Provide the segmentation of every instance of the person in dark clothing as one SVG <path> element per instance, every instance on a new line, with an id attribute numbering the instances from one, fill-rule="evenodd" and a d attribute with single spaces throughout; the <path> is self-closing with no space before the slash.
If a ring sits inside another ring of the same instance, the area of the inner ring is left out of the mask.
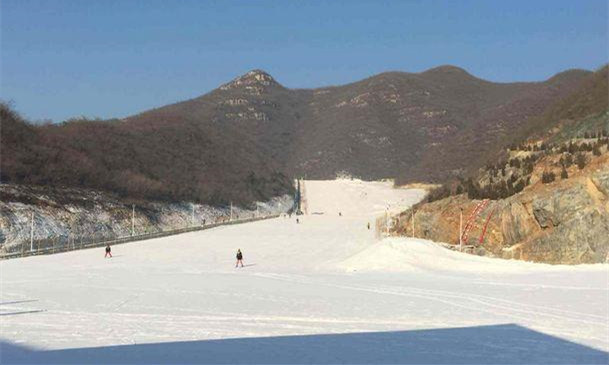
<path id="1" fill-rule="evenodd" d="M 299 223 L 299 219 L 297 217 L 296 222 L 298 225 Z"/>
<path id="2" fill-rule="evenodd" d="M 368 231 L 370 228 L 370 224 L 368 221 L 367 226 Z"/>
<path id="3" fill-rule="evenodd" d="M 105 254 L 104 258 L 107 258 L 109 256 L 111 259 L 112 257 L 110 244 L 107 244 L 106 248 L 105 249 Z"/>
<path id="4" fill-rule="evenodd" d="M 243 266 L 243 255 L 239 248 L 236 255 L 237 262 L 235 267 L 237 268 L 240 263 L 242 268 Z"/>

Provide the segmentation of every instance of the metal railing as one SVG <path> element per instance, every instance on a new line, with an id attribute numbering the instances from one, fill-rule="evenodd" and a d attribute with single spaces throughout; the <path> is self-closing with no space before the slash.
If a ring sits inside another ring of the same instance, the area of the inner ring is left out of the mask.
<path id="1" fill-rule="evenodd" d="M 209 229 L 221 226 L 245 223 L 275 218 L 279 217 L 281 214 L 267 215 L 269 216 L 247 218 L 187 227 L 157 232 L 147 233 L 122 237 L 111 239 L 86 239 L 95 236 L 83 237 L 78 240 L 58 240 L 54 238 L 39 240 L 46 243 L 40 244 L 45 247 L 32 250 L 23 248 L 17 252 L 0 253 L 0 259 L 8 259 L 40 255 L 45 255 L 97 247 L 107 246 L 107 244 L 114 245 L 168 236 Z"/>

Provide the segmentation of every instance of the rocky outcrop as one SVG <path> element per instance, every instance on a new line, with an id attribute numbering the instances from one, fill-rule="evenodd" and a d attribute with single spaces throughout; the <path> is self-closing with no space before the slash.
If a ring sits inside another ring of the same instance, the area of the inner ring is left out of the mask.
<path id="1" fill-rule="evenodd" d="M 565 181 L 562 187 L 555 189 L 545 189 L 541 191 L 515 196 L 514 200 L 530 200 L 530 205 L 532 209 L 532 216 L 538 227 L 523 235 L 524 240 L 520 241 L 506 240 L 505 244 L 512 246 L 518 243 L 523 242 L 517 248 L 503 252 L 503 257 L 520 257 L 524 259 L 554 263 L 581 263 L 604 262 L 609 251 L 609 201 L 607 195 L 598 190 L 592 180 L 596 180 L 601 184 L 609 184 L 609 171 L 601 171 L 590 177 L 583 177 L 570 181 Z M 524 231 L 527 223 L 531 221 L 531 215 L 520 215 L 513 225 L 517 230 Z"/>
<path id="2" fill-rule="evenodd" d="M 221 86 L 219 90 L 229 90 L 237 88 L 243 88 L 249 91 L 253 95 L 261 95 L 265 90 L 265 88 L 271 85 L 278 85 L 278 83 L 267 73 L 261 70 L 252 70 L 244 75 L 240 76 L 228 83 Z"/>
<path id="3" fill-rule="evenodd" d="M 476 219 L 465 245 L 472 247 L 475 253 L 505 258 L 559 264 L 606 263 L 609 253 L 609 165 L 605 167 L 581 176 L 548 184 L 538 184 L 506 199 L 491 201 Z M 464 223 L 480 201 L 466 199 L 465 195 L 458 195 L 434 202 L 421 205 L 417 208 L 415 222 L 415 235 L 421 237 L 455 245 L 459 243 L 459 210 L 463 208 Z M 411 235 L 411 212 L 404 212 L 401 216 L 395 230 L 396 234 Z"/>

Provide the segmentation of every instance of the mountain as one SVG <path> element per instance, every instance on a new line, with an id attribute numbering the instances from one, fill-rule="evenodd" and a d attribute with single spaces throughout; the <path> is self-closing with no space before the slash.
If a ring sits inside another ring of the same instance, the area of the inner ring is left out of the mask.
<path id="1" fill-rule="evenodd" d="M 397 177 L 400 182 L 417 180 L 442 181 L 454 175 L 473 171 L 510 142 L 514 134 L 525 129 L 530 118 L 541 114 L 550 103 L 563 98 L 580 85 L 591 72 L 571 69 L 542 82 L 516 83 L 495 83 L 476 78 L 458 67 L 442 66 L 421 73 L 387 72 L 347 85 L 314 89 L 288 89 L 263 70 L 253 70 L 197 98 L 147 111 L 121 120 L 99 121 L 75 120 L 60 124 L 35 127 L 27 125 L 9 110 L 3 107 L 3 139 L 25 138 L 28 142 L 3 144 L 1 181 L 31 184 L 78 186 L 114 191 L 126 196 L 149 199 L 186 200 L 223 204 L 231 200 L 244 204 L 292 191 L 289 177 L 305 175 L 309 178 L 332 178 L 343 172 L 366 179 Z M 4 128 L 4 117 L 8 118 L 14 127 Z"/>
<path id="2" fill-rule="evenodd" d="M 521 140 L 532 137 L 541 138 L 551 136 L 551 141 L 572 138 L 587 132 L 595 132 L 600 129 L 607 128 L 607 117 L 605 113 L 609 107 L 609 65 L 605 65 L 595 72 L 587 76 L 574 91 L 566 97 L 551 104 L 542 114 L 527 121 L 527 127 L 521 131 Z"/>
<path id="3" fill-rule="evenodd" d="M 511 141 L 511 134 L 525 127 L 525 120 L 541 113 L 550 103 L 565 96 L 591 72 L 576 70 L 563 72 L 544 82 L 526 83 L 493 83 L 474 77 L 462 69 L 451 66 L 443 66 L 420 73 L 387 72 L 347 85 L 307 90 L 285 88 L 264 71 L 254 70 L 201 97 L 153 110 L 128 118 L 126 122 L 141 125 L 190 122 L 209 125 L 231 134 L 248 136 L 290 175 L 306 175 L 311 178 L 333 178 L 337 173 L 344 172 L 367 179 L 399 177 L 404 181 L 417 180 L 441 180 L 455 173 L 474 170 L 490 155 Z"/>

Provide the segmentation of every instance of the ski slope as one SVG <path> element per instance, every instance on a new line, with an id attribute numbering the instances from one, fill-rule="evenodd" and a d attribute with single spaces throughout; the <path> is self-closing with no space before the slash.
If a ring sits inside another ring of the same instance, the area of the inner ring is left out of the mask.
<path id="1" fill-rule="evenodd" d="M 299 217 L 299 224 L 291 217 L 231 226 L 115 246 L 112 259 L 103 259 L 103 248 L 0 262 L 1 278 L 0 303 L 0 363 L 25 362 L 52 363 L 491 363 L 607 363 L 609 346 L 609 265 L 555 266 L 486 258 L 453 252 L 426 240 L 397 238 L 375 241 L 374 219 L 388 209 L 395 211 L 415 203 L 424 196 L 421 190 L 393 189 L 388 182 L 334 181 L 305 181 L 309 215 Z M 244 253 L 245 268 L 235 268 L 234 254 L 239 247 Z"/>

